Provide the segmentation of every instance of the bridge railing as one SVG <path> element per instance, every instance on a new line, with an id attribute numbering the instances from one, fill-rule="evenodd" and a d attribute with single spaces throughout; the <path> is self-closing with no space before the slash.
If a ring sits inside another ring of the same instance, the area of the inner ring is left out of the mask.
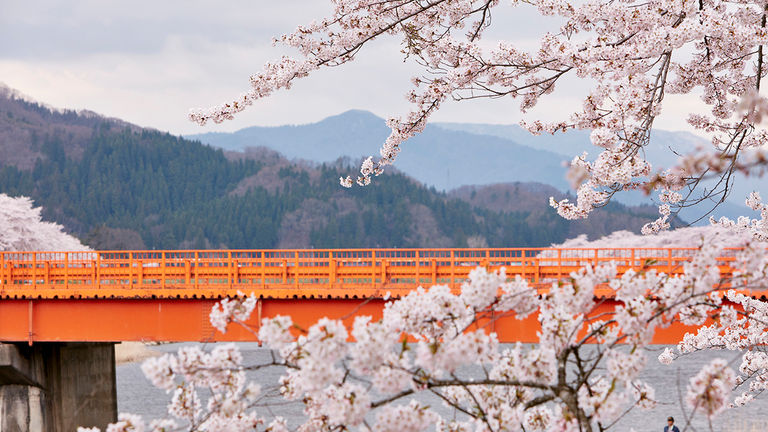
<path id="1" fill-rule="evenodd" d="M 651 268 L 670 274 L 683 272 L 683 265 L 695 254 L 696 248 L 602 248 L 598 249 L 508 248 L 485 248 L 481 249 L 326 249 L 292 250 L 193 250 L 147 251 L 49 252 L 0 252 L 0 298 L 213 298 L 234 295 L 239 291 L 277 298 L 341 296 L 366 297 L 390 291 L 398 295 L 422 285 L 445 284 L 457 289 L 467 278 L 470 271 L 479 265 L 492 269 L 504 267 L 510 279 L 519 276 L 535 284 L 548 285 L 587 265 L 615 262 L 621 274 L 629 269 Z M 726 250 L 720 260 L 721 270 L 727 273 L 737 249 Z"/>

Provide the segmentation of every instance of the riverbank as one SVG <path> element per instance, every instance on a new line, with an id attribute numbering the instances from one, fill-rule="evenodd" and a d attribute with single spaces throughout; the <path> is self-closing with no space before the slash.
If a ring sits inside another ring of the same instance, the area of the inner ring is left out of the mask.
<path id="1" fill-rule="evenodd" d="M 141 342 L 122 342 L 115 345 L 115 360 L 117 365 L 120 365 L 128 363 L 140 362 L 148 358 L 161 355 L 162 353 L 151 348 Z"/>

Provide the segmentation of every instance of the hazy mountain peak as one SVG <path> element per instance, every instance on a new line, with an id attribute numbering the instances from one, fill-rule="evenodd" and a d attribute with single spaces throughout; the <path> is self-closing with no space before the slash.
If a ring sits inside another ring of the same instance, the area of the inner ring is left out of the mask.
<path id="1" fill-rule="evenodd" d="M 382 123 L 386 120 L 369 111 L 360 109 L 351 109 L 338 114 L 327 117 L 320 122 L 344 120 L 347 121 L 380 122 Z"/>
<path id="2" fill-rule="evenodd" d="M 562 164 L 564 158 L 554 152 L 522 146 L 510 140 L 491 135 L 476 135 L 466 131 L 455 131 L 429 126 L 421 133 L 402 144 L 403 150 L 394 167 L 429 186 L 433 186 L 439 190 L 448 190 L 462 185 L 498 183 L 512 181 L 535 181 L 550 184 L 560 189 L 566 189 Z M 242 151 L 247 148 L 261 146 L 271 148 L 290 158 L 298 158 L 318 162 L 332 162 L 341 157 L 359 158 L 378 155 L 381 146 L 390 132 L 383 119 L 370 112 L 361 110 L 350 110 L 315 123 L 297 126 L 268 127 L 253 127 L 229 134 L 203 134 L 189 136 L 204 143 L 229 150 Z"/>

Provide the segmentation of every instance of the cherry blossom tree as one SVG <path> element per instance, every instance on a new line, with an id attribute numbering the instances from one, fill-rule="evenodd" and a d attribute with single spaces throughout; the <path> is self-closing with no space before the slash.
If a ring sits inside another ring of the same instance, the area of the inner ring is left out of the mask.
<path id="1" fill-rule="evenodd" d="M 41 215 L 42 208 L 33 206 L 32 200 L 27 197 L 12 197 L 0 193 L 0 251 L 85 251 L 90 249 L 85 246 L 76 238 L 65 233 L 62 226 L 55 223 L 43 221 Z"/>
<path id="2" fill-rule="evenodd" d="M 225 121 L 259 100 L 322 68 L 349 63 L 376 38 L 400 37 L 403 55 L 421 65 L 421 74 L 413 78 L 413 89 L 406 95 L 414 107 L 407 115 L 387 120 L 391 133 L 382 146 L 379 157 L 363 161 L 360 176 L 340 179 L 343 186 L 366 185 L 388 165 L 394 162 L 406 140 L 422 130 L 430 117 L 449 99 L 516 98 L 524 114 L 570 77 L 589 90 L 578 109 L 558 121 L 546 122 L 533 118 L 522 122 L 532 133 L 553 133 L 576 129 L 591 130 L 591 139 L 600 154 L 589 161 L 584 154 L 574 157 L 568 177 L 577 190 L 576 202 L 551 200 L 560 215 L 569 219 L 584 218 L 595 208 L 605 205 L 616 192 L 638 189 L 659 194 L 660 218 L 643 229 L 649 233 L 669 228 L 669 218 L 683 207 L 725 201 L 738 170 L 760 174 L 768 159 L 761 147 L 767 135 L 761 125 L 768 103 L 759 93 L 766 70 L 763 45 L 768 39 L 765 3 L 753 1 L 597 0 L 577 1 L 566 0 L 510 1 L 512 8 L 535 8 L 541 16 L 555 17 L 561 23 L 558 30 L 544 34 L 534 50 L 512 40 L 485 42 L 483 36 L 491 26 L 515 26 L 514 22 L 491 22 L 499 0 L 336 0 L 331 15 L 298 27 L 294 32 L 275 38 L 275 42 L 295 49 L 299 54 L 265 64 L 263 70 L 250 77 L 250 89 L 232 101 L 206 110 L 192 110 L 189 118 L 201 124 Z M 687 120 L 691 127 L 710 137 L 712 146 L 682 156 L 676 167 L 652 167 L 643 155 L 655 120 L 662 113 L 665 94 L 699 94 L 702 104 L 692 108 Z M 715 178 L 703 188 L 701 180 Z"/>

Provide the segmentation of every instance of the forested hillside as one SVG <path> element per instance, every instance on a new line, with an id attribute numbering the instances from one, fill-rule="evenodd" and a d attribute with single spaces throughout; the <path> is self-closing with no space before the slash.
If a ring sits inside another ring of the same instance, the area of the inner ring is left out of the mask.
<path id="1" fill-rule="evenodd" d="M 12 195 L 28 195 L 45 208 L 44 218 L 57 221 L 90 246 L 99 249 L 144 248 L 406 247 L 491 246 L 544 246 L 584 232 L 597 237 L 618 228 L 638 230 L 643 222 L 653 219 L 653 210 L 615 206 L 610 213 L 611 223 L 582 223 L 580 227 L 562 219 L 546 207 L 545 197 L 530 192 L 524 202 L 503 195 L 493 197 L 480 191 L 485 200 L 477 202 L 478 193 L 448 195 L 423 186 L 393 170 L 369 188 L 340 189 L 337 179 L 352 169 L 349 162 L 319 164 L 291 162 L 271 150 L 263 149 L 227 153 L 196 142 L 93 115 L 58 111 L 10 97 L 0 99 L 0 152 L 24 154 L 25 158 L 5 158 L 0 169 L 0 191 Z M 488 205 L 488 200 L 508 202 L 503 206 Z M 519 183 L 521 190 L 538 187 Z M 533 199 L 541 200 L 541 205 L 530 206 Z"/>

